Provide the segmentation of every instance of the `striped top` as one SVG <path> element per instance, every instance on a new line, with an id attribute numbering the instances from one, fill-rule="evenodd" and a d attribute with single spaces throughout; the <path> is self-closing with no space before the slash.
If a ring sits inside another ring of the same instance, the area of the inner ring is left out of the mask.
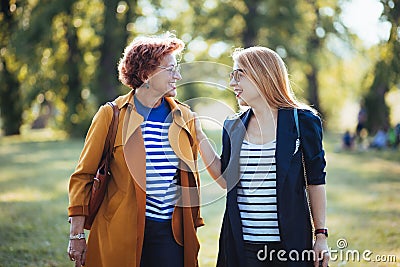
<path id="1" fill-rule="evenodd" d="M 240 181 L 238 185 L 237 198 L 238 205 L 241 217 L 244 242 L 255 243 L 276 242 L 280 242 L 280 235 L 278 221 L 276 175 L 276 163 L 275 158 L 276 142 L 275 140 L 263 145 L 252 144 L 244 139 L 240 155 Z"/>
<path id="2" fill-rule="evenodd" d="M 153 220 L 160 221 L 170 220 L 177 200 L 177 180 L 176 175 L 179 160 L 170 146 L 168 138 L 168 132 L 172 119 L 170 112 L 170 108 L 167 102 L 163 99 L 161 105 L 155 108 L 149 108 L 142 105 L 135 97 L 135 105 L 138 113 L 144 117 L 144 121 L 141 125 L 142 134 L 146 153 L 146 217 Z"/>

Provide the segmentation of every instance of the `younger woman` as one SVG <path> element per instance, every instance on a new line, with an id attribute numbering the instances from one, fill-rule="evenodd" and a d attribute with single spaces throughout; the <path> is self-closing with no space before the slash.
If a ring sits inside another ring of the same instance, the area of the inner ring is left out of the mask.
<path id="1" fill-rule="evenodd" d="M 323 266 L 327 266 L 329 258 L 327 242 L 327 231 L 325 223 L 326 198 L 325 193 L 325 161 L 322 143 L 322 129 L 320 119 L 311 108 L 297 101 L 291 89 L 285 64 L 276 52 L 264 47 L 251 47 L 246 49 L 237 49 L 233 54 L 234 65 L 230 78 L 230 83 L 241 106 L 249 106 L 248 110 L 225 121 L 223 132 L 223 148 L 221 158 L 216 154 L 202 130 L 198 118 L 196 122 L 197 138 L 200 145 L 201 154 L 211 176 L 228 189 L 225 211 L 221 233 L 217 266 L 237 267 L 280 266 L 319 266 L 319 257 Z M 313 222 L 316 230 L 312 233 L 309 208 L 307 201 L 302 156 L 304 157 Z M 306 251 L 315 253 L 315 257 L 309 255 Z M 298 114 L 296 123 L 295 110 Z"/>

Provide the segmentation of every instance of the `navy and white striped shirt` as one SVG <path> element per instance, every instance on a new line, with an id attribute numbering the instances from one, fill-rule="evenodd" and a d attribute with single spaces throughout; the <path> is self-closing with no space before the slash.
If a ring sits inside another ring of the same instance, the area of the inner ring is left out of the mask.
<path id="1" fill-rule="evenodd" d="M 276 141 L 261 145 L 250 143 L 244 139 L 240 155 L 240 181 L 238 185 L 237 198 L 242 224 L 244 242 L 255 243 L 276 242 L 280 242 L 280 235 L 278 222 L 276 176 L 276 163 L 275 159 Z"/>
<path id="2" fill-rule="evenodd" d="M 179 160 L 170 146 L 168 138 L 168 132 L 172 119 L 170 112 L 170 108 L 167 102 L 163 99 L 161 105 L 155 108 L 149 108 L 142 105 L 135 97 L 135 105 L 138 113 L 144 117 L 144 121 L 141 125 L 142 134 L 144 141 L 146 156 L 146 217 L 153 220 L 160 221 L 170 220 L 177 200 L 177 180 L 176 175 Z"/>

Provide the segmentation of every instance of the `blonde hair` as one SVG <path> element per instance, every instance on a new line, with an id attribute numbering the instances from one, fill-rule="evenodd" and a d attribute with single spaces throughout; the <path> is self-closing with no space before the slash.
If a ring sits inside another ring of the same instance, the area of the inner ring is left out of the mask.
<path id="1" fill-rule="evenodd" d="M 244 49 L 242 48 L 236 48 L 232 54 L 232 58 L 237 64 L 239 68 L 244 70 L 246 77 L 248 77 L 260 91 L 269 105 L 274 108 L 300 108 L 313 110 L 311 107 L 297 100 L 291 87 L 286 65 L 278 54 L 274 51 L 265 47 L 255 46 Z"/>

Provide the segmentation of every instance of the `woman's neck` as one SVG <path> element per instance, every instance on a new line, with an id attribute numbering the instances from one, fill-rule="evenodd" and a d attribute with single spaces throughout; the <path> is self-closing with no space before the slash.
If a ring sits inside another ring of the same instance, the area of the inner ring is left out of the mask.
<path id="1" fill-rule="evenodd" d="M 141 104 L 147 107 L 152 108 L 158 107 L 161 103 L 162 101 L 162 97 L 156 96 L 158 97 L 152 96 L 152 95 L 150 91 L 151 90 L 145 91 L 142 89 L 138 90 L 136 90 L 135 95 L 135 96 Z"/>
<path id="2" fill-rule="evenodd" d="M 277 118 L 278 114 L 277 109 L 272 109 L 267 106 L 257 108 L 252 106 L 253 115 L 249 122 L 247 129 L 246 139 L 251 143 L 258 144 L 264 144 L 272 141 L 276 139 Z"/>
<path id="3" fill-rule="evenodd" d="M 276 125 L 277 119 L 278 111 L 276 108 L 272 108 L 266 104 L 262 105 L 264 106 L 258 106 L 252 107 L 253 113 L 255 118 L 261 126 L 262 125 L 271 125 L 271 123 Z"/>

